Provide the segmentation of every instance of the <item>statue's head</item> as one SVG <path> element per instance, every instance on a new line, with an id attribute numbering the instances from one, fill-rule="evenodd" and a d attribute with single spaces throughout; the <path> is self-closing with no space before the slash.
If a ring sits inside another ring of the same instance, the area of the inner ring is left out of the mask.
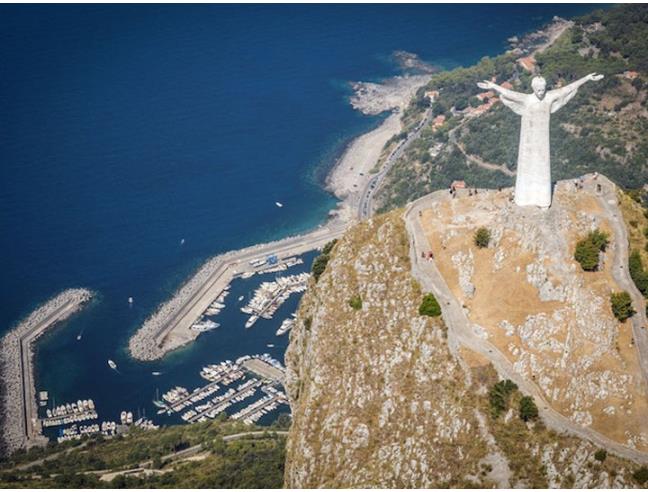
<path id="1" fill-rule="evenodd" d="M 541 100 L 545 96 L 546 90 L 546 81 L 543 77 L 537 76 L 532 79 L 531 84 L 533 91 L 537 98 Z"/>

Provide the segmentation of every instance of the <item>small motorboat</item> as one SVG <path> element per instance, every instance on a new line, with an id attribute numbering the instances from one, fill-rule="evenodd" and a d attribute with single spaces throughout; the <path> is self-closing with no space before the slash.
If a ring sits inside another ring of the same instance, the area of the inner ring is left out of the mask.
<path id="1" fill-rule="evenodd" d="M 284 205 L 280 202 L 275 202 L 275 204 L 277 207 L 282 208 L 283 206 Z"/>
<path id="2" fill-rule="evenodd" d="M 114 370 L 117 370 L 117 366 L 115 362 L 109 359 L 107 362 L 109 367 Z"/>

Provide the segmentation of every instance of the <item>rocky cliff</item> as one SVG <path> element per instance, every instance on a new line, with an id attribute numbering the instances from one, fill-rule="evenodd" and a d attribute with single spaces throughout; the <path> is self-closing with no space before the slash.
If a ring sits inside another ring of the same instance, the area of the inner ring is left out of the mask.
<path id="1" fill-rule="evenodd" d="M 578 426 L 611 427 L 608 437 L 630 447 L 643 448 L 645 396 L 628 324 L 620 326 L 611 316 L 605 295 L 618 288 L 610 271 L 612 258 L 604 258 L 604 269 L 590 277 L 578 272 L 570 259 L 574 238 L 596 225 L 609 230 L 614 242 L 614 228 L 602 208 L 591 215 L 572 200 L 568 189 L 552 216 L 573 233 L 563 237 L 542 237 L 546 230 L 517 228 L 507 219 L 507 211 L 513 210 L 504 191 L 492 204 L 467 195 L 449 203 L 446 197 L 416 218 L 429 235 L 440 271 L 483 337 L 508 358 L 520 377 L 540 388 L 536 400 L 541 417 L 522 420 L 520 410 L 525 391 L 522 386 L 505 394 L 502 413 L 495 411 L 493 401 L 501 378 L 485 355 L 453 343 L 453 326 L 446 326 L 442 318 L 418 314 L 425 291 L 412 275 L 412 258 L 420 258 L 422 251 L 414 251 L 402 209 L 354 226 L 336 245 L 324 273 L 304 296 L 286 357 L 288 369 L 287 388 L 292 402 L 293 422 L 288 441 L 285 484 L 290 487 L 444 487 L 448 486 L 513 487 L 637 487 L 640 482 L 633 477 L 640 465 L 609 453 L 605 457 L 600 444 L 554 429 L 550 420 L 544 420 L 546 401 Z M 471 238 L 480 221 L 493 225 L 494 245 L 481 252 L 475 248 Z M 545 244 L 561 250 L 542 249 Z"/>

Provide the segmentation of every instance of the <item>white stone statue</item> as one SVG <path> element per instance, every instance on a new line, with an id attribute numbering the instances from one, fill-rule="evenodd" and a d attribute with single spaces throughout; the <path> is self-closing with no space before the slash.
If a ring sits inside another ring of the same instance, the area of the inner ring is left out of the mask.
<path id="1" fill-rule="evenodd" d="M 566 86 L 546 92 L 546 80 L 541 77 L 534 77 L 532 81 L 533 94 L 520 93 L 502 87 L 490 81 L 484 81 L 477 84 L 482 89 L 493 90 L 498 93 L 502 102 L 517 114 L 522 115 L 515 190 L 515 203 L 519 206 L 536 206 L 545 208 L 551 206 L 551 181 L 549 128 L 550 114 L 556 112 L 575 96 L 579 87 L 589 81 L 597 81 L 602 79 L 603 75 L 592 73 Z"/>

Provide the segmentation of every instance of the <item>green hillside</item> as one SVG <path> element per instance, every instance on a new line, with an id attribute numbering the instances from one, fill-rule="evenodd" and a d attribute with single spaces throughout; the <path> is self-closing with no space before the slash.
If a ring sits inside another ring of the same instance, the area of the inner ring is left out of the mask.
<path id="1" fill-rule="evenodd" d="M 550 89 L 558 84 L 569 83 L 591 72 L 605 74 L 603 81 L 584 85 L 568 105 L 552 116 L 551 129 L 552 176 L 555 180 L 576 177 L 587 172 L 596 171 L 603 173 L 623 186 L 633 188 L 641 186 L 648 181 L 648 66 L 648 5 L 623 5 L 606 10 L 599 10 L 580 18 L 545 51 L 536 55 L 536 71 L 546 78 Z M 382 210 L 390 209 L 437 189 L 447 188 L 452 180 L 465 180 L 470 187 L 512 186 L 514 178 L 511 174 L 478 166 L 475 159 L 515 171 L 519 133 L 519 117 L 498 103 L 479 117 L 467 117 L 471 107 L 481 104 L 475 96 L 484 92 L 475 85 L 478 81 L 495 76 L 498 83 L 510 82 L 517 91 L 531 92 L 530 83 L 533 76 L 516 61 L 528 53 L 510 51 L 494 58 L 484 58 L 475 66 L 439 73 L 421 90 L 405 115 L 406 126 L 419 122 L 428 103 L 424 93 L 434 90 L 440 92 L 433 105 L 433 114 L 446 116 L 446 122 L 435 131 L 429 126 L 393 168 L 380 192 Z"/>
<path id="2" fill-rule="evenodd" d="M 126 435 L 110 439 L 98 437 L 84 440 L 50 445 L 46 449 L 34 448 L 27 452 L 16 453 L 7 461 L 0 463 L 0 488 L 268 488 L 281 488 L 283 481 L 286 419 L 280 417 L 279 424 L 266 428 L 222 420 L 186 425 L 173 426 L 155 430 L 132 429 Z"/>

